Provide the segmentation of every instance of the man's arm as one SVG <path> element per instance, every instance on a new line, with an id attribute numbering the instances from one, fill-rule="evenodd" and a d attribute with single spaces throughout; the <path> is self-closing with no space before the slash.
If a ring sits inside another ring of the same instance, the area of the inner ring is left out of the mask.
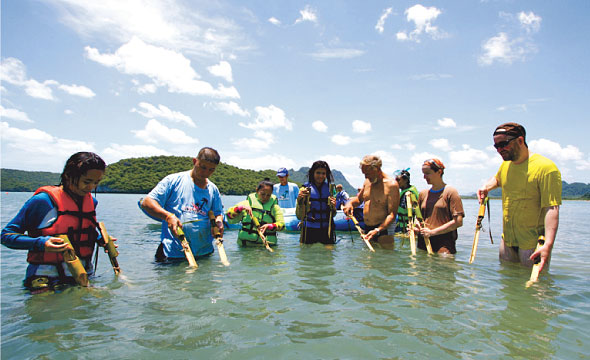
<path id="1" fill-rule="evenodd" d="M 355 208 L 361 205 L 364 200 L 363 196 L 364 190 L 364 185 L 365 187 L 364 183 L 363 186 L 357 195 L 358 196 L 350 197 L 349 201 L 345 204 L 344 204 L 342 208 L 344 213 L 349 216 L 352 215 L 354 208 Z"/>
<path id="2" fill-rule="evenodd" d="M 178 237 L 177 227 L 182 227 L 180 220 L 172 213 L 167 211 L 155 200 L 149 197 L 145 197 L 141 204 L 141 207 L 152 216 L 167 222 L 169 228 L 172 232 L 174 236 Z"/>
<path id="3" fill-rule="evenodd" d="M 542 271 L 546 263 L 550 258 L 552 250 L 556 236 L 557 231 L 559 222 L 559 207 L 558 205 L 542 209 L 545 213 L 544 221 L 545 233 L 545 243 L 539 250 L 534 252 L 530 257 L 531 260 L 535 259 L 538 256 L 540 256 L 540 271 Z"/>
<path id="4" fill-rule="evenodd" d="M 488 196 L 489 191 L 493 190 L 499 186 L 498 179 L 494 176 L 492 176 L 481 188 L 477 190 L 477 194 L 480 204 L 486 196 Z"/>

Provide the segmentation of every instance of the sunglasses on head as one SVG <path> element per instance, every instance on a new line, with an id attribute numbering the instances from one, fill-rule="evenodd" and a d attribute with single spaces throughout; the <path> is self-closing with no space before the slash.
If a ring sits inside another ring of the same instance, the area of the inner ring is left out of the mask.
<path id="1" fill-rule="evenodd" d="M 429 159 L 424 161 L 424 164 L 428 165 L 432 167 L 433 165 L 436 169 L 437 170 L 443 169 L 445 168 L 441 161 L 433 158 L 434 159 Z"/>
<path id="2" fill-rule="evenodd" d="M 507 140 L 496 143 L 493 146 L 497 149 L 503 148 L 507 146 L 510 142 L 516 139 L 518 137 L 514 137 Z"/>

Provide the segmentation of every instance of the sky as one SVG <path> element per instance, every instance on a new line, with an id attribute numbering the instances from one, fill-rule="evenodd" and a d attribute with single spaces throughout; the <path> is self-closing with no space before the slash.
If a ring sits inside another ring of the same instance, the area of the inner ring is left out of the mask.
<path id="1" fill-rule="evenodd" d="M 259 170 L 310 166 L 316 160 L 326 160 L 332 168 L 342 171 L 354 188 L 363 184 L 358 162 L 368 153 L 381 156 L 386 174 L 410 167 L 411 181 L 418 189 L 429 188 L 421 174 L 422 161 L 437 156 L 446 166 L 443 180 L 463 194 L 471 194 L 496 172 L 502 160 L 493 147 L 492 133 L 497 125 L 511 120 L 526 126 L 529 149 L 555 161 L 564 181 L 590 183 L 590 74 L 588 67 L 590 52 L 590 1 L 489 0 L 485 1 L 321 1 L 45 0 L 5 0 L 1 2 L 1 168 L 61 172 L 68 157 L 76 151 L 95 151 L 109 164 L 125 158 L 159 155 L 195 156 L 202 146 L 217 148 L 223 162 L 243 168 Z"/>

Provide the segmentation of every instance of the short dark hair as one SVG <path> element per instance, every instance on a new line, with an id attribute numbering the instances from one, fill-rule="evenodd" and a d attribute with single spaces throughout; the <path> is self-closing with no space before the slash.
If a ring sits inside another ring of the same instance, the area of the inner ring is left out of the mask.
<path id="1" fill-rule="evenodd" d="M 524 141 L 524 145 L 528 147 L 526 140 L 526 131 L 523 125 L 513 122 L 508 122 L 498 126 L 494 131 L 493 135 L 504 135 L 509 136 L 515 138 L 522 136 Z"/>
<path id="2" fill-rule="evenodd" d="M 272 189 L 274 184 L 271 182 L 270 182 L 268 178 L 265 178 L 265 180 L 260 181 L 257 187 L 256 191 L 258 191 L 264 187 L 270 187 Z"/>
<path id="3" fill-rule="evenodd" d="M 199 152 L 197 156 L 197 160 L 201 160 L 210 162 L 215 164 L 218 165 L 220 161 L 220 156 L 218 152 L 214 149 L 209 147 L 203 147 Z"/>
<path id="4" fill-rule="evenodd" d="M 61 174 L 59 185 L 72 185 L 77 184 L 81 176 L 85 174 L 90 170 L 98 170 L 105 171 L 106 165 L 103 159 L 93 152 L 77 152 L 68 159 Z"/>

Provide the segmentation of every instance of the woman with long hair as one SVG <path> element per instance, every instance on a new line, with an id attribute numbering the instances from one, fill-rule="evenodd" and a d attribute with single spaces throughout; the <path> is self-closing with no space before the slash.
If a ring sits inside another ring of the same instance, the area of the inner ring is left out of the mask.
<path id="1" fill-rule="evenodd" d="M 335 229 L 333 218 L 336 213 L 336 200 L 334 196 L 330 191 L 330 184 L 334 183 L 333 175 L 327 162 L 319 160 L 313 163 L 308 173 L 308 180 L 300 190 L 297 200 L 296 215 L 302 224 L 300 239 L 301 244 L 310 244 L 318 242 L 324 244 L 336 244 Z"/>

